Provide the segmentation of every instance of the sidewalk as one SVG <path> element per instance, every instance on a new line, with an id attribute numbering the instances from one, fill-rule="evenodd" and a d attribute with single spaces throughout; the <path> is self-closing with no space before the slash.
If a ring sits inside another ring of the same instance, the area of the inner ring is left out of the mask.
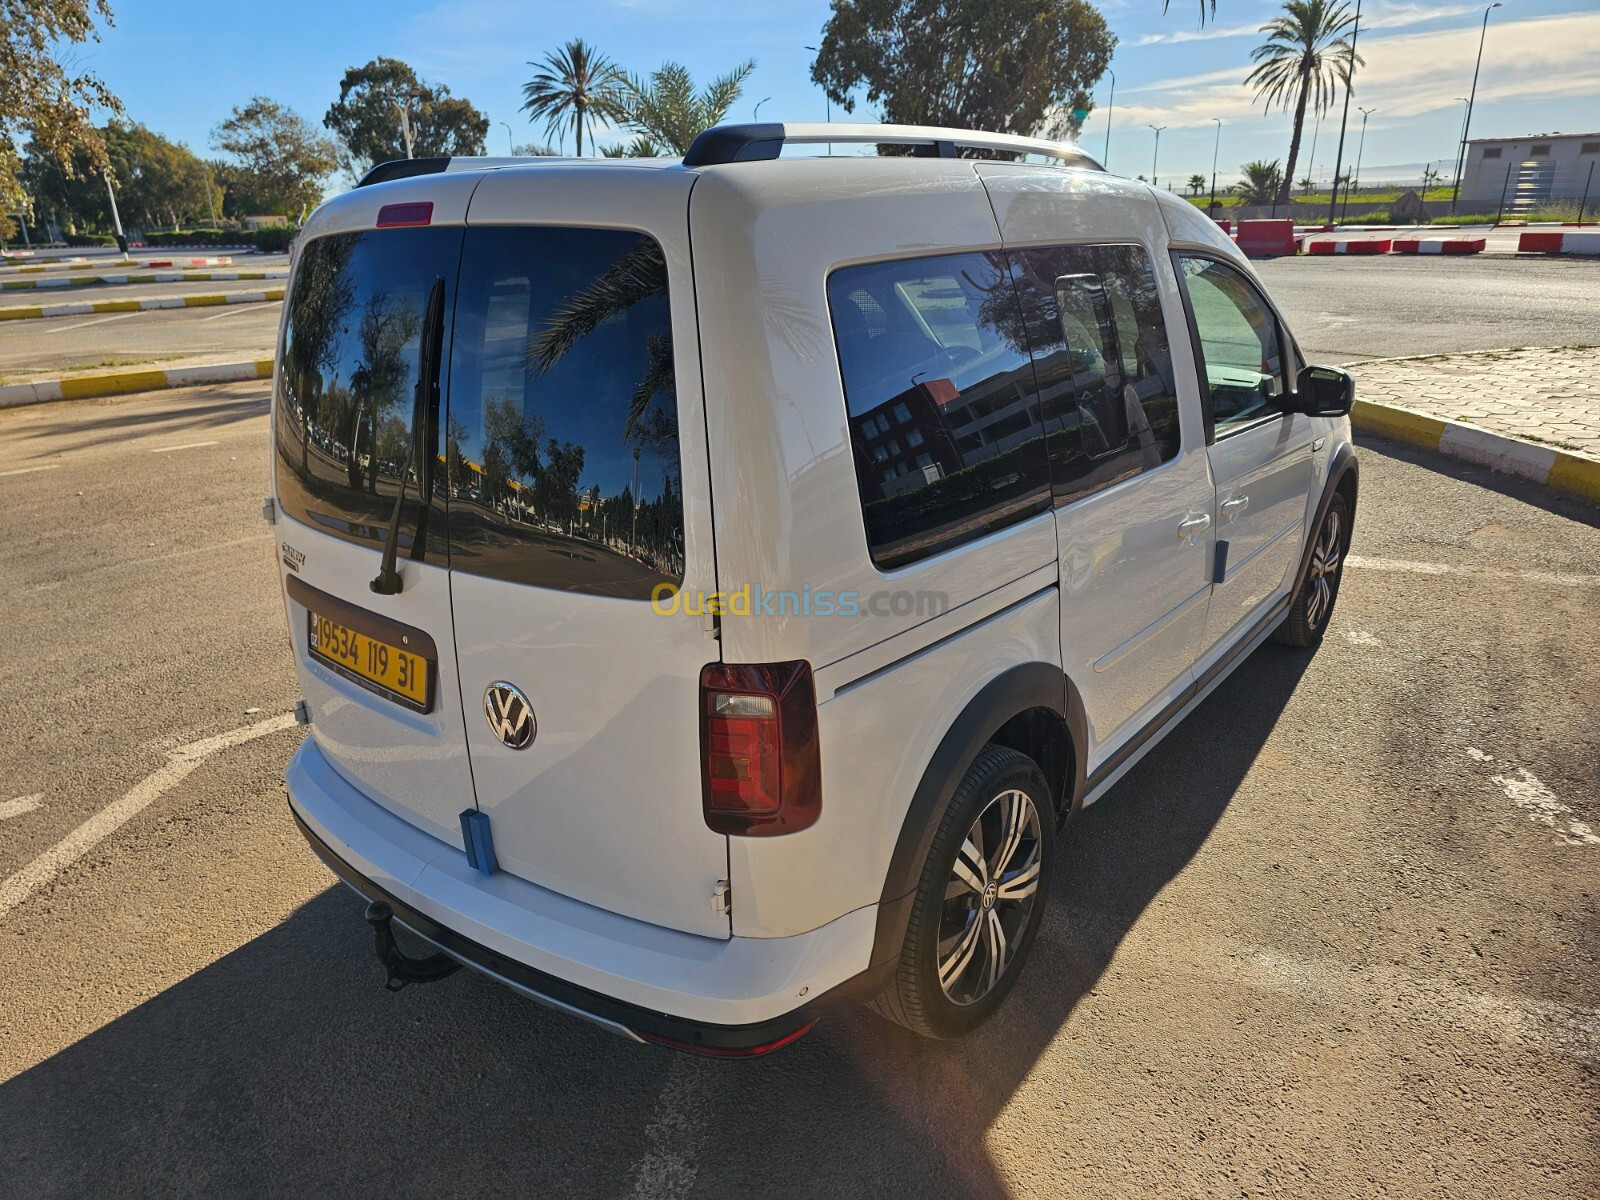
<path id="1" fill-rule="evenodd" d="M 1529 478 L 1600 501 L 1600 347 L 1566 347 L 1475 352 L 1347 364 L 1357 382 L 1356 426 Z"/>

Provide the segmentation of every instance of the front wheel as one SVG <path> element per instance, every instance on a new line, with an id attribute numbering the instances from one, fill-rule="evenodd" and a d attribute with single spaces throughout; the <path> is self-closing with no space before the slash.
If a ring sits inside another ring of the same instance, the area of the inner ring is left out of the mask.
<path id="1" fill-rule="evenodd" d="M 1331 500 L 1316 534 L 1305 579 L 1288 615 L 1276 631 L 1277 640 L 1297 647 L 1309 647 L 1320 641 L 1326 629 L 1338 594 L 1349 538 L 1350 524 L 1347 504 L 1342 494 L 1336 493 Z"/>
<path id="2" fill-rule="evenodd" d="M 1036 762 L 1017 751 L 992 745 L 983 749 L 958 785 L 932 842 L 917 891 L 896 976 L 874 1006 L 879 1013 L 917 1033 L 940 1040 L 959 1037 L 983 1022 L 1004 1000 L 1021 971 L 1045 907 L 1054 847 L 1055 822 L 1047 783 Z"/>

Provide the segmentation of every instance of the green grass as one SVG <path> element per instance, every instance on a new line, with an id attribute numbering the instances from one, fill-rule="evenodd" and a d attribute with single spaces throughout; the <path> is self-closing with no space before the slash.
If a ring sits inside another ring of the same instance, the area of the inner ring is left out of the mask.
<path id="1" fill-rule="evenodd" d="M 76 372 L 110 368 L 129 367 L 140 367 L 183 358 L 183 355 L 172 354 L 142 358 L 113 358 L 91 362 L 68 364 L 60 369 L 64 372 Z"/>

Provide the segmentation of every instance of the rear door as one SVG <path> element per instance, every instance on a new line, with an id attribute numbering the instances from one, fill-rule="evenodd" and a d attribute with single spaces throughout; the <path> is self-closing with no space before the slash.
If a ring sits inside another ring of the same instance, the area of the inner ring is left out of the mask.
<path id="1" fill-rule="evenodd" d="M 452 554 L 451 586 L 460 687 L 479 808 L 488 815 L 500 868 L 569 896 L 666 927 L 726 938 L 728 918 L 713 905 L 713 890 L 727 874 L 727 839 L 706 827 L 701 800 L 698 697 L 699 673 L 719 649 L 692 597 L 715 590 L 705 439 L 687 237 L 687 207 L 694 176 L 673 170 L 550 164 L 487 176 L 474 197 L 462 250 L 444 440 Z M 509 693 L 506 684 L 532 708 L 533 737 L 519 746 L 503 705 Z"/>
<path id="2" fill-rule="evenodd" d="M 442 495 L 429 468 L 439 400 L 433 376 L 418 393 L 430 298 L 439 296 L 434 333 L 443 352 L 450 342 L 450 309 L 472 178 L 430 181 L 427 226 L 420 207 L 384 208 L 385 202 L 408 198 L 404 186 L 363 189 L 324 208 L 313 221 L 296 261 L 284 313 L 274 409 L 274 461 L 278 546 L 292 641 L 317 743 L 335 769 L 376 802 L 449 844 L 462 846 L 459 813 L 474 804 L 456 677 Z M 400 591 L 382 595 L 371 588 L 401 488 Z"/>

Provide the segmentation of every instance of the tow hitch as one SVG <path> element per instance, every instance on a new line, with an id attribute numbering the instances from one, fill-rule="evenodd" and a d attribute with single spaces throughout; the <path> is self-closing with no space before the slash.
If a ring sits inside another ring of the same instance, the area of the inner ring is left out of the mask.
<path id="1" fill-rule="evenodd" d="M 375 953 L 387 972 L 386 989 L 396 993 L 410 983 L 428 983 L 440 980 L 454 973 L 463 964 L 442 951 L 420 959 L 407 957 L 399 947 L 392 932 L 393 913 L 390 905 L 382 901 L 374 901 L 367 906 L 363 917 L 373 929 Z"/>

